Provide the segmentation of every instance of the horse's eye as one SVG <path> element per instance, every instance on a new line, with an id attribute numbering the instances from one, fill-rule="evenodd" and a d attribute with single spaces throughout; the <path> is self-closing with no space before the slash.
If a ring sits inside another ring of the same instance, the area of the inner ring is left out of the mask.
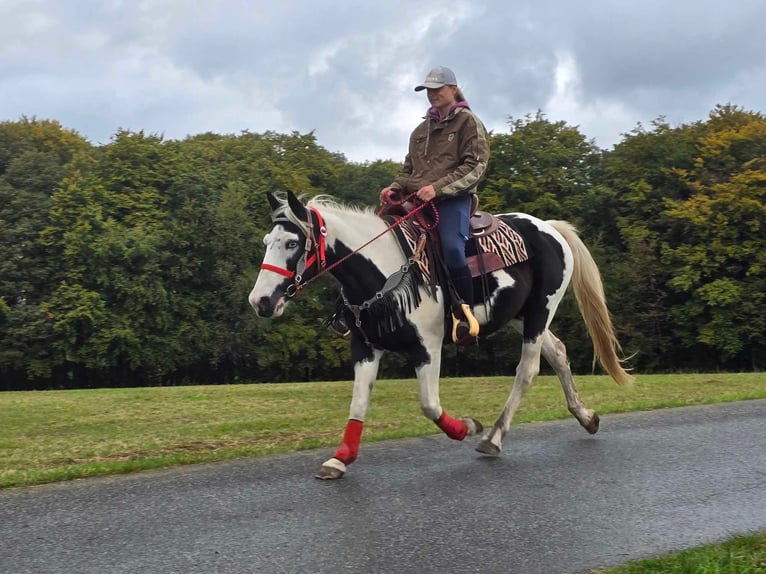
<path id="1" fill-rule="evenodd" d="M 286 247 L 289 249 L 293 249 L 297 247 L 298 246 L 298 242 L 295 240 L 290 240 L 286 242 Z"/>

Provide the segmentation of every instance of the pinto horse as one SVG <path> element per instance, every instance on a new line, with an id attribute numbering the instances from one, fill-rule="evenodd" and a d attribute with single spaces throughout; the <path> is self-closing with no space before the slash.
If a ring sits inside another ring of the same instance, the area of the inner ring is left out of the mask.
<path id="1" fill-rule="evenodd" d="M 440 405 L 439 386 L 441 354 L 447 328 L 444 289 L 426 283 L 411 253 L 407 253 L 387 222 L 372 211 L 339 205 L 325 197 L 315 197 L 305 205 L 290 191 L 286 200 L 268 193 L 274 227 L 264 238 L 266 253 L 248 301 L 260 317 L 277 317 L 283 313 L 286 303 L 315 277 L 329 271 L 340 284 L 345 318 L 351 332 L 351 352 L 354 363 L 354 382 L 348 422 L 341 442 L 334 455 L 322 464 L 315 477 L 322 479 L 340 479 L 357 457 L 365 416 L 381 358 L 385 351 L 404 352 L 414 361 L 422 412 L 453 440 L 484 432 L 482 425 L 472 418 L 452 418 Z M 564 345 L 548 328 L 570 281 L 594 347 L 594 358 L 618 384 L 628 384 L 632 378 L 623 368 L 597 265 L 572 225 L 562 221 L 546 221 L 521 213 L 510 213 L 497 216 L 522 236 L 528 259 L 475 279 L 477 299 L 473 311 L 481 326 L 482 337 L 510 322 L 524 337 L 511 394 L 493 426 L 485 431 L 475 450 L 486 455 L 497 456 L 522 398 L 539 371 L 541 354 L 554 369 L 563 388 L 569 411 L 590 434 L 598 432 L 599 416 L 583 404 L 576 389 Z"/>

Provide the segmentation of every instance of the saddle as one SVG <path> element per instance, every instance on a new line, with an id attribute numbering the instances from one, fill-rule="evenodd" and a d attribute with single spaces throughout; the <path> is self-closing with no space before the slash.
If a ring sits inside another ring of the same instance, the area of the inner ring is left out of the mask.
<path id="1" fill-rule="evenodd" d="M 483 211 L 476 210 L 472 212 L 469 222 L 469 227 L 470 237 L 476 237 L 484 235 L 489 235 L 495 232 L 500 224 L 500 220 L 494 215 Z"/>
<path id="2" fill-rule="evenodd" d="M 466 246 L 466 262 L 472 278 L 481 278 L 493 272 L 527 260 L 528 256 L 524 241 L 520 234 L 507 223 L 490 213 L 478 210 L 478 198 L 473 194 L 469 222 L 469 240 Z M 468 332 L 462 336 L 460 329 L 467 323 L 458 319 L 461 315 L 466 319 L 473 316 L 470 310 L 461 312 L 463 305 L 451 282 L 441 257 L 441 247 L 439 235 L 431 232 L 432 221 L 424 215 L 419 215 L 420 220 L 416 219 L 405 222 L 395 229 L 404 253 L 417 253 L 416 260 L 425 283 L 434 292 L 437 285 L 446 286 L 448 302 L 447 308 L 452 310 L 452 315 L 447 314 L 445 329 L 449 332 L 449 322 L 452 318 L 452 339 L 459 344 L 467 346 L 475 343 L 477 338 Z M 397 194 L 384 199 L 379 215 L 393 220 L 407 216 L 416 206 L 412 201 L 404 200 Z M 485 302 L 488 296 L 487 282 L 482 281 Z"/>
<path id="3" fill-rule="evenodd" d="M 472 195 L 471 214 L 469 221 L 469 234 L 468 251 L 466 259 L 472 276 L 476 278 L 520 262 L 527 260 L 528 256 L 524 242 L 520 235 L 506 223 L 493 214 L 478 209 L 479 200 L 477 195 Z M 415 207 L 415 203 L 407 199 L 402 199 L 399 193 L 393 192 L 381 208 L 379 214 L 397 217 L 404 217 Z M 428 233 L 430 246 L 435 246 L 435 252 L 440 253 L 440 247 L 437 235 Z M 424 275 L 431 275 L 424 269 Z M 414 226 L 419 226 L 418 222 L 413 222 Z"/>
<path id="4" fill-rule="evenodd" d="M 506 262 L 500 254 L 493 250 L 483 250 L 477 248 L 477 253 L 473 255 L 466 255 L 466 261 L 472 277 L 476 278 L 508 266 Z M 473 212 L 469 221 L 469 237 L 475 240 L 480 237 L 488 237 L 494 234 L 500 226 L 501 222 L 495 215 L 478 210 Z"/>

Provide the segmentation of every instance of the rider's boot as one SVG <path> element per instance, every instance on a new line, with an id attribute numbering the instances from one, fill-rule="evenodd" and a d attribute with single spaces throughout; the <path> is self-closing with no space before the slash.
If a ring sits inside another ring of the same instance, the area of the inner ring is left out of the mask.
<path id="1" fill-rule="evenodd" d="M 475 343 L 480 329 L 478 321 L 473 314 L 472 310 L 473 298 L 473 279 L 467 265 L 465 268 L 452 273 L 452 281 L 460 300 L 453 303 L 452 311 L 453 324 L 452 335 L 453 342 L 466 345 Z"/>

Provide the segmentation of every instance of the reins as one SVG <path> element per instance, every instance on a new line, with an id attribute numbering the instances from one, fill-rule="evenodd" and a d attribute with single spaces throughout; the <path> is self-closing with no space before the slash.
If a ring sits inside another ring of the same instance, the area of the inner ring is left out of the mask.
<path id="1" fill-rule="evenodd" d="M 294 297 L 298 292 L 323 275 L 329 272 L 393 229 L 402 224 L 408 219 L 415 217 L 426 230 L 431 230 L 438 224 L 439 214 L 432 200 L 414 207 L 411 211 L 400 217 L 393 223 L 389 225 L 381 232 L 353 251 L 342 257 L 337 261 L 326 267 L 321 262 L 317 274 L 301 283 L 302 275 L 271 266 L 265 267 L 262 264 L 261 268 L 271 270 L 289 277 L 295 276 L 295 282 L 288 287 L 286 294 L 289 298 Z M 311 251 L 311 242 L 317 244 L 318 249 L 324 253 L 324 238 L 326 231 L 318 211 L 311 209 L 318 216 L 320 223 L 320 231 L 322 238 L 319 242 L 312 237 L 307 237 L 306 253 Z M 420 212 L 431 204 L 434 215 L 434 222 L 428 225 Z M 304 269 L 308 268 L 314 263 L 313 258 L 309 258 L 306 262 Z M 403 201 L 396 203 L 389 201 L 392 205 L 400 205 Z M 309 235 L 314 235 L 312 230 Z M 382 213 L 382 207 L 378 214 Z M 309 223 L 310 228 L 314 226 Z"/>

